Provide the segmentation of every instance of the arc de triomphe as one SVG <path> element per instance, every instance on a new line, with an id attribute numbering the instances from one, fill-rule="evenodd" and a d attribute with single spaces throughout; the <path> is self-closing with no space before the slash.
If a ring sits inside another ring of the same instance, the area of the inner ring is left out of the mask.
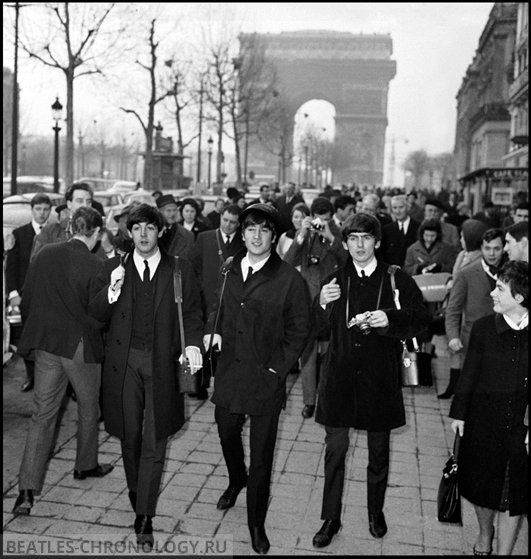
<path id="1" fill-rule="evenodd" d="M 388 35 L 378 34 L 368 35 L 329 31 L 300 31 L 275 34 L 259 34 L 255 36 L 264 46 L 267 59 L 274 63 L 279 80 L 280 92 L 292 115 L 292 122 L 297 111 L 305 102 L 316 99 L 329 101 L 335 108 L 335 137 L 340 147 L 342 166 L 334 170 L 334 183 L 382 184 L 384 163 L 385 133 L 387 123 L 387 103 L 389 83 L 396 74 L 396 61 L 392 60 L 392 38 Z M 263 156 L 264 169 L 255 169 L 256 174 L 263 174 L 267 166 L 270 173 L 275 174 L 278 164 L 273 157 L 268 163 Z M 240 37 L 240 42 L 246 38 L 245 34 Z"/>

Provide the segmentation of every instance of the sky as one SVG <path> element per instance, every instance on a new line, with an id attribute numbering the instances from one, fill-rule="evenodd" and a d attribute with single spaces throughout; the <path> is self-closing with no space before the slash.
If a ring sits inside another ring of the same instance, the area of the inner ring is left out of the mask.
<path id="1" fill-rule="evenodd" d="M 494 3 L 333 3 L 229 3 L 235 18 L 244 32 L 276 33 L 284 31 L 317 30 L 347 31 L 356 34 L 389 33 L 393 42 L 392 58 L 397 64 L 397 72 L 389 87 L 384 181 L 389 172 L 389 154 L 394 143 L 396 161 L 395 174 L 400 175 L 400 165 L 408 152 L 424 148 L 430 155 L 453 151 L 456 119 L 456 96 L 468 66 L 472 62 L 482 32 Z M 57 70 L 49 70 L 21 59 L 19 66 L 21 93 L 21 104 L 23 132 L 51 134 L 51 106 L 57 94 L 66 101 L 64 80 Z M 85 86 L 76 88 L 76 106 L 80 112 L 86 112 L 92 118 L 96 100 L 99 108 L 101 121 L 122 117 L 110 100 L 85 82 Z M 185 3 L 164 3 L 159 6 L 170 27 L 175 22 L 186 26 L 188 33 L 197 24 L 205 4 Z M 303 110 L 309 111 L 311 120 L 332 131 L 334 110 L 330 105 L 314 102 Z M 4 32 L 4 66 L 13 67 L 12 48 Z M 30 17 L 31 6 L 21 11 L 21 17 Z M 221 3 L 209 4 L 219 8 Z"/>

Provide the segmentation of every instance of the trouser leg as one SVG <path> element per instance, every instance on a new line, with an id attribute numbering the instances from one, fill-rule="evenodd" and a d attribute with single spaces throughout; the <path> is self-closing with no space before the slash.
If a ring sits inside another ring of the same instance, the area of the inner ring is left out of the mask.
<path id="1" fill-rule="evenodd" d="M 368 448 L 369 460 L 367 470 L 367 497 L 368 511 L 371 513 L 377 513 L 383 510 L 389 470 L 390 440 L 390 431 L 374 432 L 376 431 L 367 431 L 368 443 Z"/>
<path id="2" fill-rule="evenodd" d="M 315 405 L 316 401 L 317 387 L 317 355 L 318 343 L 315 338 L 311 338 L 308 342 L 301 356 L 301 379 L 303 395 L 303 405 Z"/>
<path id="3" fill-rule="evenodd" d="M 122 441 L 122 452 L 127 481 L 128 489 L 137 493 L 136 508 L 137 515 L 156 516 L 156 505 L 162 477 L 167 442 L 167 438 L 156 439 L 155 430 L 152 375 L 152 353 L 131 349 L 129 355 L 124 385 L 123 400 L 125 435 Z"/>
<path id="4" fill-rule="evenodd" d="M 349 444 L 349 428 L 343 428 L 325 427 L 326 432 L 325 441 L 326 448 L 325 453 L 325 476 L 323 494 L 321 518 L 324 520 L 338 520 L 341 518 L 342 506 L 342 497 L 345 473 L 345 462 Z"/>
<path id="5" fill-rule="evenodd" d="M 245 415 L 241 414 L 231 414 L 227 409 L 216 406 L 215 411 L 215 418 L 223 454 L 228 471 L 229 477 L 229 485 L 233 487 L 240 487 L 245 483 L 247 476 L 244 458 L 244 451 L 242 437 L 242 431 L 245 420 Z"/>
<path id="6" fill-rule="evenodd" d="M 51 453 L 57 419 L 68 380 L 61 363 L 61 358 L 41 350 L 35 350 L 35 364 L 34 411 L 31 418 L 19 474 L 19 490 L 32 490 L 39 495 L 43 487 L 47 461 Z"/>
<path id="7" fill-rule="evenodd" d="M 63 367 L 77 396 L 78 416 L 77 441 L 77 447 L 75 469 L 79 471 L 89 470 L 97 467 L 98 443 L 98 421 L 100 413 L 99 396 L 101 381 L 101 363 L 85 363 L 83 355 L 83 339 L 81 341 L 72 360 L 62 359 Z"/>
<path id="8" fill-rule="evenodd" d="M 264 525 L 269 501 L 272 470 L 279 418 L 279 414 L 268 416 L 250 416 L 250 458 L 249 479 L 247 489 L 247 507 L 248 525 L 252 527 L 260 527 Z"/>

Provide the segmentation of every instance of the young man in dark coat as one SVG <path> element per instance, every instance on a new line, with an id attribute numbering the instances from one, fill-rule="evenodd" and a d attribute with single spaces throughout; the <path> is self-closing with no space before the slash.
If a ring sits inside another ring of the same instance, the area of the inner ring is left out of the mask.
<path id="1" fill-rule="evenodd" d="M 6 288 L 10 305 L 17 308 L 20 304 L 22 291 L 30 261 L 31 252 L 35 236 L 40 233 L 50 216 L 51 212 L 51 200 L 45 193 L 38 193 L 31 200 L 31 207 L 32 221 L 13 230 L 14 246 L 7 252 L 6 267 Z M 27 377 L 21 388 L 23 392 L 31 390 L 34 385 L 34 361 L 33 357 L 24 359 Z M 18 346 L 18 341 L 13 343 Z M 21 331 L 21 325 L 17 330 Z"/>
<path id="2" fill-rule="evenodd" d="M 101 265 L 101 260 L 91 252 L 98 240 L 102 222 L 102 216 L 93 208 L 81 207 L 72 216 L 72 240 L 45 245 L 31 262 L 26 279 L 21 304 L 21 311 L 25 322 L 18 348 L 19 353 L 24 356 L 31 351 L 35 351 L 35 409 L 31 421 L 19 475 L 19 494 L 13 510 L 13 514 L 29 514 L 35 495 L 42 491 L 47 463 L 52 450 L 57 419 L 69 380 L 77 394 L 78 410 L 77 446 L 74 479 L 81 480 L 91 477 L 104 477 L 114 468 L 110 465 L 98 465 L 98 421 L 100 410 L 98 401 L 101 378 L 101 363 L 105 357 L 101 330 L 103 326 L 88 313 L 90 287 Z"/>
<path id="3" fill-rule="evenodd" d="M 351 427 L 367 431 L 369 461 L 367 471 L 367 499 L 370 534 L 379 539 L 388 532 L 383 511 L 389 467 L 390 431 L 405 425 L 405 413 L 400 382 L 401 340 L 414 337 L 428 327 L 431 317 L 423 302 L 422 293 L 412 278 L 397 268 L 395 275 L 401 310 L 395 304 L 389 270 L 390 266 L 375 257 L 375 250 L 379 247 L 381 238 L 381 225 L 374 216 L 361 213 L 350 217 L 345 223 L 342 232 L 344 245 L 350 256 L 345 267 L 332 273 L 326 280 L 313 306 L 314 319 L 318 332 L 330 328 L 329 348 L 324 358 L 323 369 L 318 391 L 316 421 L 326 427 L 325 477 L 321 518 L 325 521 L 313 540 L 313 545 L 318 548 L 326 547 L 341 527 L 342 497 L 346 456 L 349 444 L 349 431 Z"/>
<path id="4" fill-rule="evenodd" d="M 264 527 L 269 497 L 272 468 L 279 416 L 286 399 L 286 378 L 304 348 L 310 329 L 310 299 L 303 278 L 295 268 L 280 259 L 273 246 L 280 233 L 280 216 L 277 210 L 268 204 L 255 204 L 243 210 L 240 219 L 246 249 L 236 255 L 222 279 L 226 278 L 219 318 L 212 342 L 222 349 L 217 368 L 212 402 L 216 405 L 215 415 L 223 453 L 229 474 L 229 486 L 218 501 L 217 508 L 222 510 L 233 507 L 241 490 L 247 485 L 247 516 L 253 550 L 260 554 L 267 553 L 270 546 Z M 250 467 L 248 476 L 245 468 L 242 430 L 246 415 L 250 415 Z M 208 349 L 215 319 L 213 311 L 206 329 L 204 344 Z"/>
<path id="5" fill-rule="evenodd" d="M 131 504 L 136 513 L 135 528 L 138 542 L 149 547 L 154 545 L 152 519 L 155 515 L 168 437 L 180 430 L 185 421 L 183 396 L 179 392 L 176 370 L 176 360 L 185 352 L 194 373 L 202 366 L 201 348 L 203 327 L 199 292 L 191 263 L 183 258 L 179 258 L 179 266 L 182 276 L 182 301 L 186 348 L 181 347 L 178 312 L 174 289 L 175 258 L 159 250 L 158 241 L 164 227 L 161 213 L 151 205 L 143 204 L 130 210 L 128 225 L 135 247 L 126 257 L 122 265 L 120 257 L 107 260 L 96 278 L 90 310 L 100 320 L 109 324 L 103 375 L 103 401 L 105 428 L 111 434 L 121 439 L 122 454 Z"/>

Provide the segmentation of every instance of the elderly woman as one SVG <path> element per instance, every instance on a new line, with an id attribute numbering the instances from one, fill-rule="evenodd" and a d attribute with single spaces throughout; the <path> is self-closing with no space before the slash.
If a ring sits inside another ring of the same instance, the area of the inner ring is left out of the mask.
<path id="1" fill-rule="evenodd" d="M 310 208 L 303 202 L 294 205 L 291 214 L 291 218 L 293 226 L 292 228 L 282 234 L 277 245 L 277 252 L 282 259 L 293 242 L 294 239 L 301 227 L 303 219 L 308 216 L 310 216 Z"/>
<path id="2" fill-rule="evenodd" d="M 473 325 L 466 357 L 449 414 L 453 418 L 452 429 L 462 436 L 459 458 L 459 486 L 461 495 L 475 506 L 480 531 L 473 549 L 475 555 L 489 555 L 493 553 L 494 521 L 498 511 L 498 555 L 511 555 L 522 516 L 528 514 L 528 456 L 526 446 L 528 433 L 524 421 L 528 400 L 528 262 L 510 261 L 499 272 L 495 289 L 491 292 L 494 314 L 478 319 Z"/>
<path id="3" fill-rule="evenodd" d="M 200 212 L 200 208 L 197 201 L 192 198 L 186 198 L 181 201 L 180 208 L 180 212 L 183 220 L 182 224 L 185 228 L 193 233 L 195 238 L 197 239 L 198 234 L 204 231 L 208 231 L 209 229 L 206 225 L 197 218 Z"/>
<path id="4" fill-rule="evenodd" d="M 411 275 L 430 273 L 446 272 L 451 273 L 457 256 L 456 250 L 450 245 L 442 240 L 442 230 L 440 221 L 437 219 L 427 219 L 422 222 L 418 231 L 418 241 L 411 245 L 407 250 L 403 270 L 407 273 Z"/>

